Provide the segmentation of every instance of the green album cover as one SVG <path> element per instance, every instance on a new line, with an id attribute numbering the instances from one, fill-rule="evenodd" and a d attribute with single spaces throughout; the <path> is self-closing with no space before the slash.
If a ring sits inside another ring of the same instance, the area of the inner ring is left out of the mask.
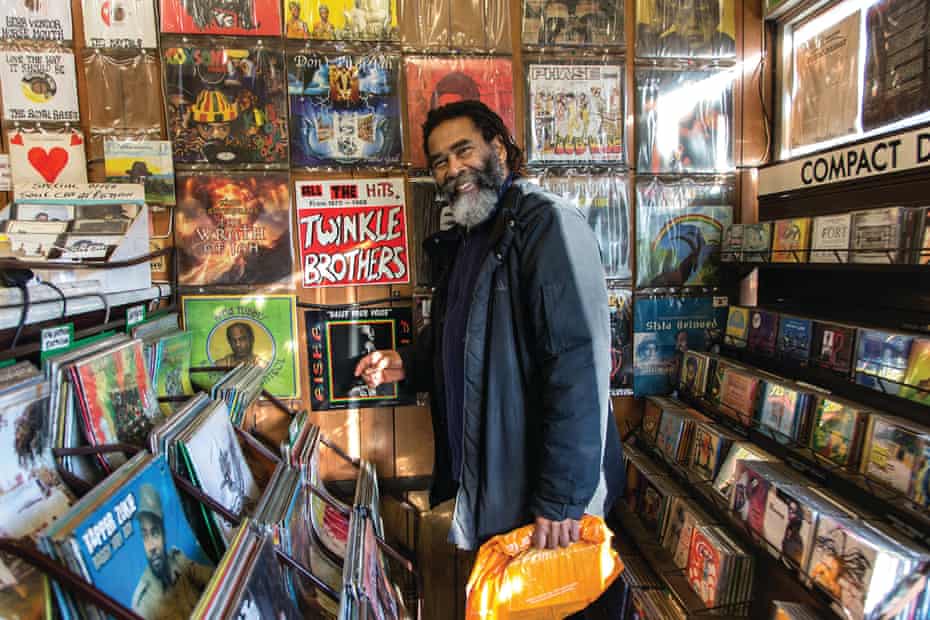
<path id="1" fill-rule="evenodd" d="M 158 360 L 155 381 L 158 396 L 189 396 L 194 394 L 189 372 L 192 349 L 192 338 L 190 332 L 176 332 L 161 339 L 158 343 Z M 162 409 L 166 414 L 174 411 L 174 403 L 162 403 Z"/>
<path id="2" fill-rule="evenodd" d="M 278 398 L 298 398 L 300 394 L 296 340 L 296 298 L 291 295 L 271 295 L 237 296 L 206 295 L 183 297 L 182 302 L 184 328 L 192 334 L 191 367 L 211 366 L 233 367 L 241 363 L 257 364 L 268 369 L 263 388 Z"/>

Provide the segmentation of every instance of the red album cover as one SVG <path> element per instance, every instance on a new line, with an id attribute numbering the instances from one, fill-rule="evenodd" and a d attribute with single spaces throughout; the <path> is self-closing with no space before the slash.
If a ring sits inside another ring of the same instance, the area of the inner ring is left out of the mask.
<path id="1" fill-rule="evenodd" d="M 696 528 L 693 533 L 687 568 L 689 583 L 694 591 L 698 594 L 707 607 L 715 607 L 716 603 L 718 583 L 720 578 L 721 558 L 719 551 L 708 539 L 701 528 Z"/>
<path id="2" fill-rule="evenodd" d="M 422 124 L 426 119 L 429 110 L 460 100 L 478 99 L 501 116 L 511 133 L 515 131 L 513 77 L 511 60 L 502 58 L 455 58 L 411 57 L 404 60 L 408 97 L 407 105 L 411 147 L 411 161 L 415 167 L 425 168 L 427 164 L 423 146 Z"/>
<path id="3" fill-rule="evenodd" d="M 242 36 L 280 36 L 282 32 L 280 11 L 281 7 L 281 0 L 160 0 L 160 33 L 205 34 Z"/>

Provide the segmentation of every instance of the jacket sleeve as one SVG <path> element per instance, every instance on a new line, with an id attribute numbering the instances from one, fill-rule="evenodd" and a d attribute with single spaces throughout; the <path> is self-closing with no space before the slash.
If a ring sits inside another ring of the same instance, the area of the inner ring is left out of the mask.
<path id="1" fill-rule="evenodd" d="M 405 377 L 404 382 L 411 386 L 414 392 L 433 392 L 433 366 L 432 357 L 434 332 L 432 322 L 417 333 L 412 344 L 397 349 L 402 360 Z"/>
<path id="2" fill-rule="evenodd" d="M 529 508 L 533 515 L 555 520 L 579 519 L 595 493 L 600 477 L 604 446 L 601 430 L 602 409 L 606 408 L 609 367 L 599 356 L 609 356 L 609 321 L 605 280 L 596 239 L 578 210 L 557 207 L 539 209 L 540 214 L 525 227 L 521 256 L 521 279 L 532 331 L 536 371 L 534 379 L 541 393 L 541 408 L 538 419 L 529 423 L 541 425 L 537 430 L 541 439 L 540 460 L 534 465 L 539 477 L 532 488 Z"/>

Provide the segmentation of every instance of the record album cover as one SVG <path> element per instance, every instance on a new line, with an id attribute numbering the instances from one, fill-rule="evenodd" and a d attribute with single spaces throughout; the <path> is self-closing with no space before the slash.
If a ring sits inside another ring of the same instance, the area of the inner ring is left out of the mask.
<path id="1" fill-rule="evenodd" d="M 193 342 L 191 365 L 230 367 L 242 363 L 259 365 L 267 369 L 263 387 L 278 398 L 297 398 L 300 392 L 299 386 L 297 341 L 297 314 L 294 296 L 285 295 L 237 296 L 186 296 L 181 300 L 185 330 L 192 332 Z"/>
<path id="2" fill-rule="evenodd" d="M 627 192 L 627 183 L 625 178 L 612 175 L 589 175 L 554 176 L 546 175 L 539 180 L 542 187 L 573 204 L 582 211 L 598 240 L 602 263 L 607 277 L 612 279 L 627 280 L 631 278 L 630 208 Z"/>
<path id="3" fill-rule="evenodd" d="M 820 457 L 837 465 L 845 467 L 855 464 L 857 456 L 857 449 L 861 423 L 867 413 L 852 404 L 821 396 L 816 401 L 813 411 L 810 438 L 810 447 Z"/>
<path id="4" fill-rule="evenodd" d="M 311 405 L 314 411 L 367 407 L 412 405 L 416 403 L 416 396 L 405 383 L 385 383 L 374 389 L 368 388 L 362 379 L 354 375 L 355 367 L 364 356 L 378 350 L 395 349 L 412 342 L 412 311 L 408 308 L 365 308 L 350 310 L 307 311 L 306 316 L 310 363 Z"/>
<path id="5" fill-rule="evenodd" d="M 84 138 L 81 132 L 74 130 L 64 133 L 27 133 L 15 130 L 8 134 L 10 171 L 13 187 L 33 183 L 87 183 L 87 164 Z"/>
<path id="6" fill-rule="evenodd" d="M 806 364 L 811 352 L 813 324 L 810 319 L 782 315 L 779 320 L 778 335 L 776 350 L 781 356 Z"/>
<path id="7" fill-rule="evenodd" d="M 853 365 L 853 357 L 856 343 L 857 331 L 855 327 L 826 323 L 814 322 L 812 349 L 812 362 L 816 365 L 846 375 L 850 375 Z"/>
<path id="8" fill-rule="evenodd" d="M 707 607 L 714 607 L 718 596 L 718 589 L 722 578 L 723 560 L 720 551 L 711 541 L 706 534 L 703 527 L 696 527 L 693 531 L 687 569 L 687 576 L 690 586 L 698 595 Z"/>
<path id="9" fill-rule="evenodd" d="M 887 394 L 898 395 L 905 382 L 912 346 L 915 340 L 913 336 L 873 330 L 859 330 L 856 359 L 856 382 Z"/>
<path id="10" fill-rule="evenodd" d="M 3 101 L 3 118 L 8 121 L 21 122 L 66 122 L 75 123 L 80 120 L 79 114 L 74 55 L 70 52 L 17 51 L 0 51 L 0 91 Z"/>
<path id="11" fill-rule="evenodd" d="M 679 377 L 682 352 L 688 350 L 706 351 L 720 343 L 726 315 L 726 308 L 715 308 L 712 297 L 671 297 L 643 297 L 635 300 L 634 324 L 634 392 L 638 396 L 667 394 L 672 390 Z"/>
<path id="12" fill-rule="evenodd" d="M 530 115 L 528 133 L 527 161 L 531 164 L 588 163 L 621 163 L 624 159 L 623 125 L 624 121 L 623 72 L 621 65 L 540 64 L 531 63 L 526 66 Z"/>
<path id="13" fill-rule="evenodd" d="M 867 477 L 880 482 L 906 496 L 911 497 L 915 495 L 918 468 L 930 445 L 926 438 L 894 419 L 880 416 L 872 416 L 862 460 L 862 471 Z"/>
<path id="14" fill-rule="evenodd" d="M 733 115 L 733 84 L 737 74 L 729 69 L 714 71 L 683 71 L 675 69 L 654 68 L 637 70 L 635 76 L 636 91 L 635 108 L 637 123 L 636 141 L 637 170 L 646 173 L 720 172 L 732 170 L 734 166 L 732 129 Z"/>
<path id="15" fill-rule="evenodd" d="M 874 263 L 883 264 L 907 262 L 912 254 L 905 249 L 909 244 L 913 211 L 902 207 L 887 207 L 889 208 L 871 209 L 857 212 L 852 215 L 852 241 L 851 245 L 854 250 L 851 254 L 851 263 Z"/>
<path id="16" fill-rule="evenodd" d="M 760 425 L 777 433 L 776 439 L 783 442 L 795 438 L 801 425 L 804 409 L 807 401 L 805 395 L 795 388 L 768 381 L 766 381 L 759 408 L 759 421 Z"/>
<path id="17" fill-rule="evenodd" d="M 223 35 L 234 36 L 281 36 L 281 0 L 160 0 L 160 33 Z"/>
<path id="18" fill-rule="evenodd" d="M 739 262 L 742 258 L 742 252 L 744 228 L 742 224 L 732 224 L 724 230 L 723 239 L 721 245 L 721 255 L 720 260 L 723 262 Z"/>
<path id="19" fill-rule="evenodd" d="M 83 0 L 83 22 L 85 45 L 90 48 L 142 48 L 151 49 L 157 47 L 155 24 L 155 2 L 151 0 Z"/>
<path id="20" fill-rule="evenodd" d="M 403 179 L 399 177 L 387 178 L 297 181 L 295 185 L 297 216 L 300 232 L 300 250 L 304 288 L 382 284 L 403 284 L 410 281 L 406 220 L 406 205 Z"/>
<path id="21" fill-rule="evenodd" d="M 629 394 L 633 386 L 632 327 L 632 292 L 628 290 L 610 289 L 608 295 L 611 331 L 611 366 L 610 383 L 611 395 Z"/>
<path id="22" fill-rule="evenodd" d="M 683 355 L 683 362 L 681 367 L 678 388 L 682 392 L 690 394 L 697 397 L 703 396 L 705 394 L 708 365 L 709 360 L 707 356 L 695 351 L 686 351 Z"/>
<path id="23" fill-rule="evenodd" d="M 794 82 L 792 90 L 790 142 L 792 149 L 855 133 L 859 102 L 859 51 L 860 11 L 855 11 L 823 31 L 815 31 L 812 27 L 795 29 L 792 38 L 793 50 Z"/>
<path id="24" fill-rule="evenodd" d="M 352 41 L 389 41 L 399 39 L 397 0 L 367 0 L 364 4 L 351 0 L 280 0 L 285 11 L 285 34 L 288 39 L 306 39 Z"/>
<path id="25" fill-rule="evenodd" d="M 286 94 L 286 77 L 283 53 L 264 47 L 236 48 L 217 45 L 210 47 L 165 47 L 162 56 L 165 76 L 168 134 L 174 148 L 175 164 L 210 163 L 224 165 L 263 164 L 286 166 L 288 162 L 288 124 Z M 192 0 L 198 3 L 208 3 L 214 0 Z M 262 0 L 276 5 L 276 0 Z M 236 4 L 250 4 L 251 0 Z"/>
<path id="26" fill-rule="evenodd" d="M 680 58 L 701 57 L 733 57 L 736 52 L 735 0 L 637 0 L 635 4 L 636 18 L 636 57 L 676 57 Z"/>
<path id="27" fill-rule="evenodd" d="M 145 188 L 145 202 L 151 204 L 175 205 L 175 181 L 171 142 L 163 140 L 129 141 L 125 140 L 104 140 L 104 150 L 106 181 L 114 183 L 142 183 Z"/>
<path id="28" fill-rule="evenodd" d="M 749 308 L 734 306 L 730 306 L 728 315 L 724 341 L 726 345 L 736 348 L 746 348 L 748 345 L 750 322 L 749 316 L 750 312 Z"/>
<path id="29" fill-rule="evenodd" d="M 302 52 L 288 55 L 287 63 L 291 126 L 291 154 L 293 166 L 318 166 L 332 164 L 360 164 L 384 165 L 400 162 L 402 148 L 399 89 L 400 56 L 378 53 L 367 55 L 343 55 Z"/>
<path id="30" fill-rule="evenodd" d="M 864 617 L 864 607 L 878 555 L 874 546 L 869 544 L 849 529 L 850 523 L 846 520 L 824 515 L 819 521 L 809 563 L 808 573 L 816 584 L 841 603 L 844 609 L 848 610 L 852 617 Z"/>
<path id="31" fill-rule="evenodd" d="M 298 620 L 304 617 L 298 610 L 295 602 L 288 596 L 284 586 L 284 573 L 281 562 L 276 555 L 272 536 L 263 536 L 255 557 L 241 586 L 241 590 L 237 587 L 236 598 L 229 611 L 229 617 L 243 620 L 273 618 L 277 620 Z"/>
<path id="32" fill-rule="evenodd" d="M 411 212 L 411 226 L 408 232 L 410 238 L 409 247 L 414 266 L 414 281 L 416 285 L 431 288 L 437 285 L 444 269 L 442 257 L 444 242 L 452 242 L 458 234 L 451 230 L 455 226 L 450 205 L 432 178 L 417 177 L 409 179 L 408 190 L 408 202 Z"/>
<path id="33" fill-rule="evenodd" d="M 718 471 L 721 459 L 728 452 L 731 441 L 721 430 L 704 424 L 696 424 L 692 446 L 692 452 L 689 467 L 705 481 L 713 481 Z"/>
<path id="34" fill-rule="evenodd" d="M 748 426 L 754 414 L 757 399 L 760 389 L 760 380 L 755 376 L 744 371 L 733 368 L 729 368 L 724 371 L 719 398 L 720 404 L 727 415 L 742 424 Z"/>
<path id="35" fill-rule="evenodd" d="M 290 282 L 292 266 L 291 227 L 291 212 L 287 173 L 214 173 L 209 174 L 182 174 L 178 176 L 175 218 L 175 233 L 179 284 L 189 286 L 224 285 L 257 285 L 286 284 Z"/>
<path id="36" fill-rule="evenodd" d="M 802 263 L 808 262 L 809 256 L 811 221 L 811 217 L 798 218 L 777 220 L 774 225 L 772 248 L 772 262 Z"/>
<path id="37" fill-rule="evenodd" d="M 751 310 L 750 315 L 750 323 L 748 349 L 753 353 L 771 356 L 775 354 L 777 343 L 779 315 L 773 312 L 762 310 Z"/>
<path id="38" fill-rule="evenodd" d="M 762 536 L 766 511 L 767 498 L 771 482 L 765 478 L 753 469 L 751 461 L 738 461 L 736 465 L 735 474 L 736 481 L 731 498 L 731 508 L 750 529 Z"/>
<path id="39" fill-rule="evenodd" d="M 769 490 L 766 502 L 763 533 L 765 540 L 796 566 L 803 568 L 809 556 L 817 518 L 817 514 L 798 497 L 791 487 L 773 484 Z"/>
<path id="40" fill-rule="evenodd" d="M 29 0 L 0 0 L 0 14 L 4 15 L 0 28 L 0 38 L 5 40 L 18 39 L 45 41 L 72 41 L 72 26 L 71 3 L 50 1 L 40 2 Z"/>
<path id="41" fill-rule="evenodd" d="M 848 213 L 839 215 L 821 216 L 813 218 L 813 225 L 811 243 L 810 263 L 843 263 L 848 262 L 849 254 L 848 250 L 851 245 L 852 215 Z"/>
<path id="42" fill-rule="evenodd" d="M 762 223 L 743 224 L 743 243 L 742 262 L 769 262 L 772 239 L 772 222 L 760 222 Z"/>
<path id="43" fill-rule="evenodd" d="M 415 168 L 429 167 L 423 148 L 422 126 L 430 110 L 459 100 L 480 100 L 502 117 L 511 134 L 515 134 L 513 73 L 510 59 L 490 57 L 478 58 L 445 58 L 412 56 L 404 59 L 407 94 L 407 121 L 409 129 L 411 152 L 407 154 Z"/>
<path id="44" fill-rule="evenodd" d="M 603 47 L 623 45 L 624 37 L 624 4 L 617 0 L 569 0 L 565 2 L 547 2 L 543 0 L 523 0 L 522 40 L 525 46 L 539 46 L 543 47 L 560 46 L 572 47 L 581 46 Z"/>
<path id="45" fill-rule="evenodd" d="M 923 404 L 930 405 L 930 339 L 924 338 L 916 338 L 912 346 L 906 375 L 904 381 L 905 385 L 900 392 L 900 396 Z"/>

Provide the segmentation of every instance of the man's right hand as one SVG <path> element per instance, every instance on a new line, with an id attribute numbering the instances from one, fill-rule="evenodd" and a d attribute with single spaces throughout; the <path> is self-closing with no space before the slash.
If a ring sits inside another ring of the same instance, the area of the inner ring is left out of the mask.
<path id="1" fill-rule="evenodd" d="M 401 356 L 395 350 L 379 350 L 367 355 L 360 360 L 355 369 L 354 376 L 362 378 L 368 387 L 373 389 L 384 383 L 391 383 L 401 381 L 406 377 Z"/>

